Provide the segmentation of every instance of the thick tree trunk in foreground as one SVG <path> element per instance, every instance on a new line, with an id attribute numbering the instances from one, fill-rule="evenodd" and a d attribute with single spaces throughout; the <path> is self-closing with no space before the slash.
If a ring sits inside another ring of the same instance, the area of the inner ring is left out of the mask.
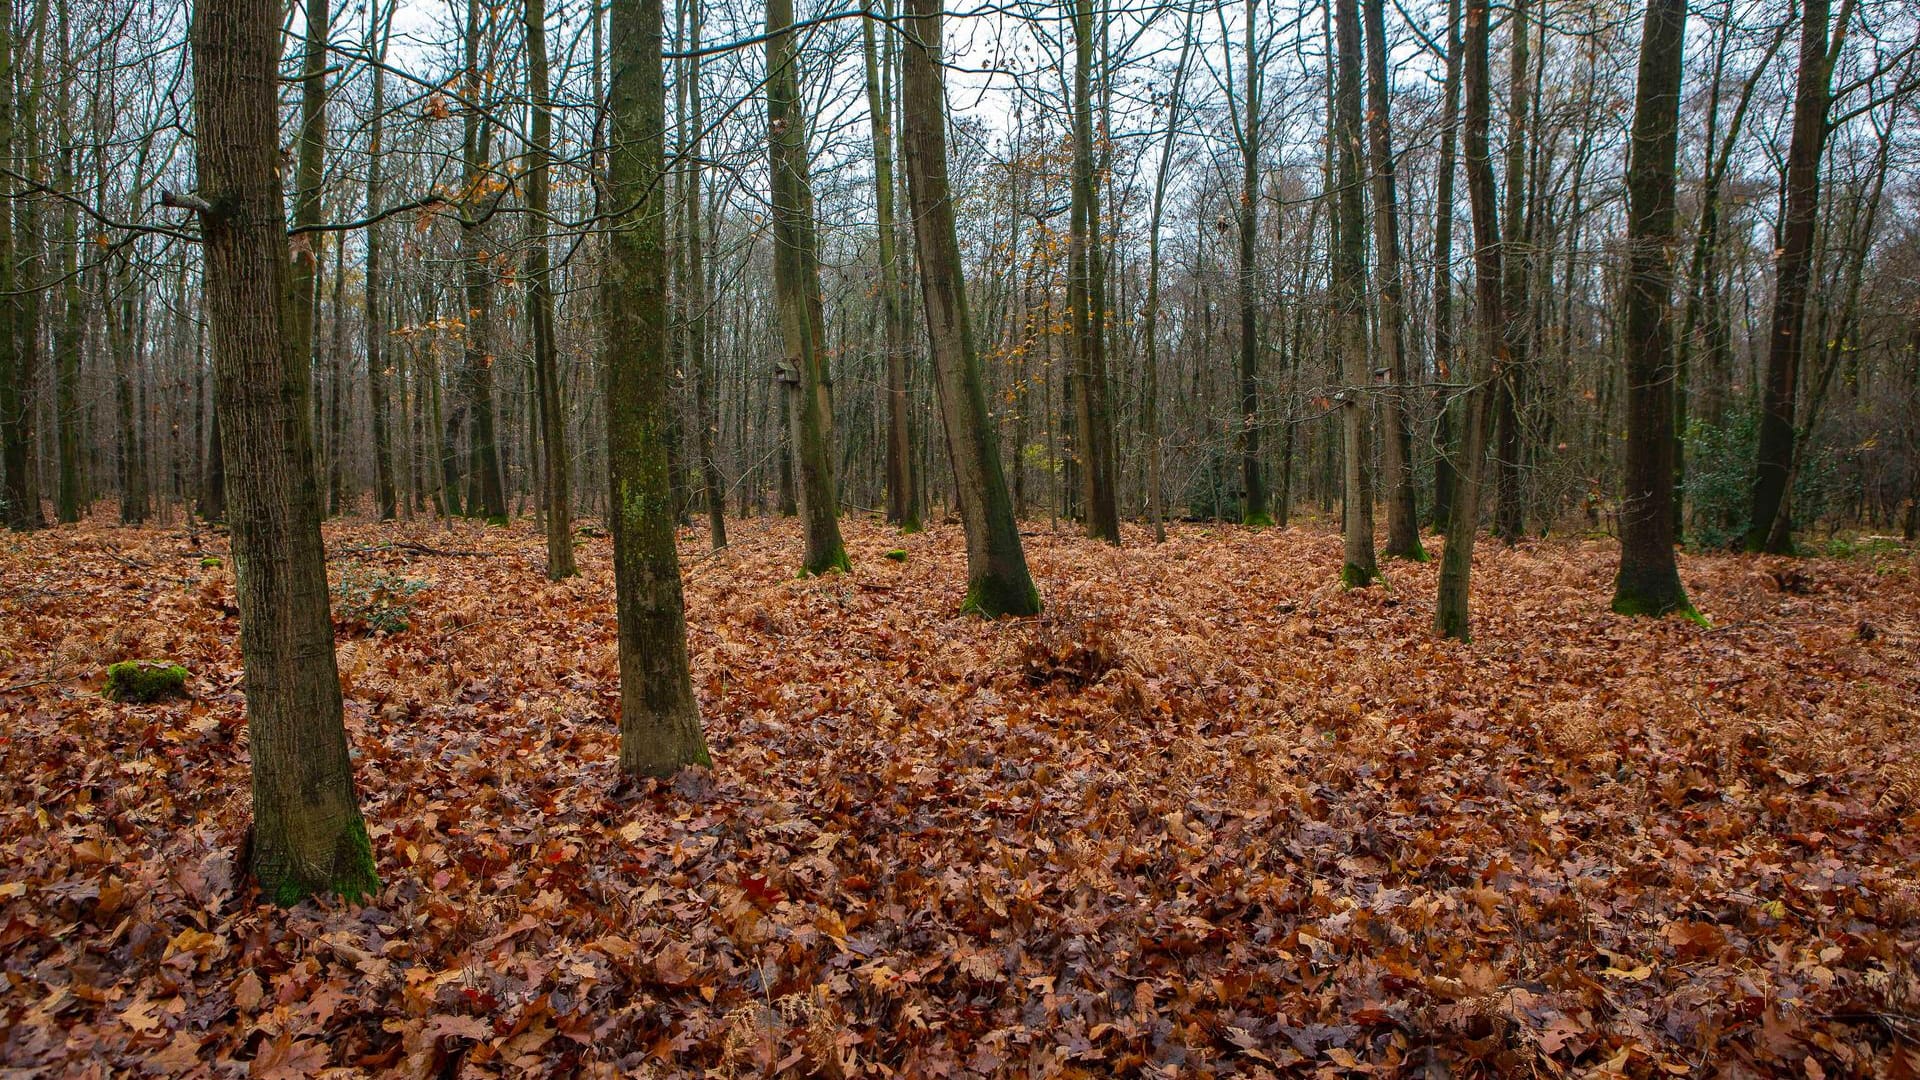
<path id="1" fill-rule="evenodd" d="M 780 375 L 791 403 L 791 437 L 805 546 L 801 571 L 803 575 L 850 569 L 838 523 L 838 502 L 833 468 L 823 307 L 820 293 L 814 209 L 807 159 L 806 121 L 800 105 L 797 37 L 792 31 L 792 0 L 767 0 L 767 98 L 774 254 L 774 282 L 784 353 Z"/>
<path id="2" fill-rule="evenodd" d="M 545 0 L 525 0 L 524 15 L 532 116 L 526 199 L 528 211 L 528 309 L 544 467 L 545 523 L 548 578 L 556 581 L 578 574 L 572 542 L 570 475 L 557 357 L 546 216 L 549 202 L 552 116 L 545 31 Z"/>
<path id="3" fill-rule="evenodd" d="M 1340 406 L 1344 442 L 1343 513 L 1344 555 L 1340 578 L 1348 588 L 1366 587 L 1379 577 L 1375 553 L 1372 487 L 1370 475 L 1372 452 L 1370 410 L 1364 394 L 1370 382 L 1367 324 L 1366 235 L 1362 164 L 1360 27 L 1355 0 L 1335 0 L 1335 20 L 1338 66 L 1336 80 L 1336 144 L 1338 179 L 1332 271 L 1337 341 L 1344 384 Z"/>
<path id="4" fill-rule="evenodd" d="M 1490 88 L 1489 51 L 1489 0 L 1466 0 L 1463 51 L 1463 78 L 1465 95 L 1464 152 L 1475 245 L 1476 322 L 1471 347 L 1474 358 L 1471 387 L 1468 392 L 1459 475 L 1439 573 L 1435 626 L 1441 635 L 1465 641 L 1469 636 L 1471 562 L 1485 482 L 1489 403 L 1508 358 L 1502 284 L 1503 257 L 1498 216 L 1498 195 L 1489 149 Z"/>
<path id="5" fill-rule="evenodd" d="M 306 343 L 293 332 L 292 283 L 279 169 L 277 84 L 281 6 L 276 0 L 197 0 L 192 44 L 200 195 L 212 208 L 203 215 L 206 308 L 212 349 L 216 407 L 233 469 L 230 514 L 252 766 L 251 871 L 268 897 L 287 905 L 317 893 L 362 898 L 378 888 L 369 842 L 355 796 L 334 652 L 311 437 Z"/>
<path id="6" fill-rule="evenodd" d="M 664 157 L 665 115 L 661 0 L 616 0 L 611 4 L 607 203 L 611 216 L 601 307 L 603 363 L 606 369 L 610 488 L 621 682 L 621 769 L 634 775 L 667 776 L 686 765 L 711 765 L 691 684 L 683 596 L 676 549 L 666 433 L 670 399 Z"/>
<path id="7" fill-rule="evenodd" d="M 1026 563 L 990 417 L 968 309 L 947 170 L 946 109 L 940 64 L 942 0 L 909 0 L 902 93 L 903 132 L 910 201 L 938 397 L 967 544 L 969 583 L 964 609 L 988 616 L 1037 614 L 1042 605 Z"/>
<path id="8" fill-rule="evenodd" d="M 1644 22 L 1628 177 L 1628 269 L 1624 317 L 1628 425 L 1624 492 L 1620 511 L 1621 555 L 1612 608 L 1618 613 L 1659 615 L 1692 610 L 1678 576 L 1674 552 L 1674 359 L 1671 321 L 1672 253 L 1675 243 L 1675 172 L 1686 9 L 1685 0 L 1650 0 Z"/>

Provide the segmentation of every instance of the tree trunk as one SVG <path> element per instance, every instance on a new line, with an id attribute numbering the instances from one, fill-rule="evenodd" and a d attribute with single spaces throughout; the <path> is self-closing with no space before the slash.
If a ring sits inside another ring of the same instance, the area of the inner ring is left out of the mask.
<path id="1" fill-rule="evenodd" d="M 233 461 L 231 522 L 252 769 L 252 832 L 249 868 L 267 896 L 284 905 L 318 893 L 363 898 L 378 889 L 367 833 L 356 802 L 333 641 L 308 410 L 307 346 L 297 334 L 279 167 L 277 80 L 282 7 L 276 0 L 197 0 L 191 24 L 199 195 L 213 208 L 203 216 L 206 306 L 215 378 L 216 407 Z"/>
<path id="2" fill-rule="evenodd" d="M 1449 383 L 1454 374 L 1455 343 L 1452 266 L 1456 160 L 1461 74 L 1460 0 L 1449 0 L 1441 139 L 1434 213 L 1433 302 L 1433 373 L 1438 386 L 1435 393 L 1438 406 L 1435 436 L 1433 528 L 1443 532 L 1449 525 L 1458 477 L 1453 419 L 1456 411 Z"/>
<path id="3" fill-rule="evenodd" d="M 376 504 L 380 520 L 393 520 L 397 515 L 392 441 L 390 425 L 389 382 L 384 348 L 388 333 L 381 224 L 368 225 L 364 295 L 366 358 L 376 473 Z M 383 129 L 385 105 L 385 62 L 396 0 L 383 4 L 376 2 L 369 11 L 369 37 L 377 42 L 368 148 L 367 211 L 369 218 L 378 213 L 383 195 Z"/>
<path id="4" fill-rule="evenodd" d="M 1379 577 L 1375 554 L 1371 470 L 1372 456 L 1370 410 L 1364 396 L 1370 381 L 1367 341 L 1366 218 L 1363 186 L 1360 25 L 1355 0 L 1334 0 L 1337 49 L 1336 125 L 1335 137 L 1338 174 L 1332 278 L 1339 352 L 1344 384 L 1339 403 L 1344 439 L 1343 517 L 1344 557 L 1340 580 L 1349 588 L 1367 587 Z"/>
<path id="5" fill-rule="evenodd" d="M 1674 551 L 1674 360 L 1670 310 L 1672 298 L 1671 252 L 1675 246 L 1675 178 L 1687 0 L 1650 0 L 1644 22 L 1628 173 L 1628 261 L 1624 319 L 1628 424 L 1623 495 L 1620 510 L 1621 558 L 1612 606 L 1617 613 L 1657 615 L 1693 612 L 1678 575 Z"/>
<path id="6" fill-rule="evenodd" d="M 1507 323 L 1503 309 L 1503 258 L 1498 217 L 1499 200 L 1489 148 L 1490 88 L 1489 41 L 1489 0 L 1466 0 L 1462 64 L 1465 98 L 1464 153 L 1475 243 L 1476 324 L 1471 346 L 1474 359 L 1471 388 L 1467 392 L 1460 472 L 1439 573 L 1435 625 L 1441 635 L 1465 641 L 1469 636 L 1471 562 L 1485 477 L 1489 400 L 1510 356 L 1505 339 Z"/>
<path id="7" fill-rule="evenodd" d="M 558 581 L 578 574 L 572 540 L 569 465 L 562 398 L 560 390 L 548 243 L 548 218 L 552 124 L 552 102 L 549 88 L 545 0 L 525 0 L 524 12 L 529 86 L 532 116 L 526 199 L 528 214 L 528 307 L 541 438 L 544 454 L 544 501 L 548 579 Z"/>
<path id="8" fill-rule="evenodd" d="M 1373 230 L 1378 268 L 1378 337 L 1388 384 L 1381 411 L 1384 433 L 1382 462 L 1387 512 L 1386 555 L 1420 562 L 1428 559 L 1419 537 L 1412 442 L 1412 428 L 1406 405 L 1407 374 L 1398 200 L 1389 116 L 1388 46 L 1384 23 L 1384 0 L 1366 0 L 1364 12 L 1367 53 L 1367 120 L 1373 201 Z"/>
<path id="9" fill-rule="evenodd" d="M 706 254 L 709 243 L 702 215 L 705 194 L 701 164 L 704 129 L 700 49 L 702 16 L 700 4 L 690 4 L 690 49 L 697 54 L 687 60 L 686 74 L 691 102 L 692 135 L 688 161 L 688 264 L 690 365 L 694 380 L 700 476 L 709 523 L 711 549 L 716 550 L 726 547 L 725 488 L 715 448 L 718 420 L 707 316 L 709 301 Z"/>
<path id="10" fill-rule="evenodd" d="M 1503 252 L 1503 312 L 1510 325 L 1502 331 L 1509 355 L 1494 386 L 1495 460 L 1494 535 L 1511 544 L 1525 532 L 1525 510 L 1522 488 L 1521 384 L 1528 360 L 1529 287 L 1532 264 L 1526 231 L 1528 126 L 1530 110 L 1530 0 L 1517 0 L 1510 26 L 1510 57 L 1506 152 L 1505 233 L 1507 250 Z"/>
<path id="11" fill-rule="evenodd" d="M 665 112 L 661 0 L 615 0 L 611 3 L 607 199 L 611 217 L 600 309 L 602 361 L 607 373 L 607 430 L 621 683 L 620 764 L 627 774 L 664 777 L 687 765 L 711 766 L 691 683 L 683 596 L 676 548 L 666 435 L 670 398 L 664 156 Z"/>
<path id="12" fill-rule="evenodd" d="M 1245 491 L 1242 512 L 1243 523 L 1252 526 L 1271 526 L 1273 522 L 1259 443 L 1257 276 L 1256 250 L 1259 186 L 1261 65 L 1255 39 L 1255 12 L 1257 0 L 1246 0 L 1244 117 L 1241 125 L 1242 187 L 1239 214 L 1238 290 L 1240 335 L 1239 378 L 1240 423 L 1238 429 Z"/>
<path id="13" fill-rule="evenodd" d="M 921 526 L 913 482 L 909 349 L 895 214 L 892 116 L 896 107 L 892 83 L 893 30 L 881 23 L 886 43 L 884 60 L 876 46 L 876 19 L 863 19 L 863 44 L 875 171 L 879 268 L 885 355 L 887 442 L 887 520 L 907 532 L 917 532 Z M 891 15 L 891 0 L 887 0 L 886 13 Z"/>
<path id="14" fill-rule="evenodd" d="M 773 221 L 774 281 L 784 352 L 780 375 L 790 402 L 791 439 L 796 470 L 798 504 L 805 540 L 802 574 L 850 569 L 838 524 L 838 505 L 832 459 L 830 403 L 826 386 L 827 366 L 812 195 L 807 160 L 807 122 L 800 105 L 798 74 L 798 38 L 792 31 L 792 0 L 767 0 L 767 105 Z"/>
<path id="15" fill-rule="evenodd" d="M 483 517 L 489 524 L 503 524 L 508 520 L 497 433 L 491 331 L 493 273 L 480 224 L 507 189 L 488 195 L 482 193 L 487 183 L 492 123 L 481 114 L 480 103 L 484 78 L 479 50 L 482 29 L 481 0 L 469 0 L 466 29 L 464 87 L 468 98 L 463 134 L 465 172 L 461 244 L 466 309 L 459 409 L 464 411 L 468 435 L 467 515 Z"/>
<path id="16" fill-rule="evenodd" d="M 1789 486 L 1795 457 L 1795 419 L 1800 366 L 1804 351 L 1804 328 L 1819 203 L 1820 164 L 1828 131 L 1831 69 L 1851 13 L 1851 0 L 1843 0 L 1840 22 L 1832 47 L 1828 44 L 1829 0 L 1805 0 L 1792 129 L 1786 163 L 1784 206 L 1777 246 L 1775 295 L 1772 311 L 1750 519 L 1745 539 L 1746 549 L 1784 555 L 1792 551 L 1792 524 Z"/>
<path id="17" fill-rule="evenodd" d="M 1037 614 L 1041 605 L 1026 563 L 990 417 L 969 315 L 947 168 L 946 113 L 941 67 L 942 0 L 909 0 L 901 99 L 906 168 L 923 298 L 933 356 L 936 387 L 967 545 L 969 585 L 963 609 L 987 616 Z"/>
<path id="18" fill-rule="evenodd" d="M 1114 444 L 1107 372 L 1106 314 L 1100 270 L 1100 220 L 1093 145 L 1092 74 L 1095 14 L 1093 0 L 1075 0 L 1073 12 L 1075 38 L 1068 302 L 1074 348 L 1076 428 L 1086 527 L 1090 537 L 1116 544 L 1120 541 L 1114 479 Z"/>

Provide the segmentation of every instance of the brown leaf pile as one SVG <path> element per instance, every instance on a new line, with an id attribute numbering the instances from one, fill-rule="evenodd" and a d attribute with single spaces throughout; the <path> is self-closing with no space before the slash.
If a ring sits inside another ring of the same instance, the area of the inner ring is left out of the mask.
<path id="1" fill-rule="evenodd" d="M 677 1075 L 1680 1075 L 1913 1076 L 1920 1025 L 1920 565 L 1910 551 L 1835 562 L 1686 558 L 1682 572 L 1714 629 L 1607 613 L 1614 547 L 1598 542 L 1481 547 L 1473 645 L 1431 637 L 1432 567 L 1390 566 L 1388 588 L 1341 592 L 1338 537 L 1316 530 L 1175 529 L 1166 545 L 1105 546 L 1046 532 L 1027 540 L 1050 618 L 990 624 L 959 617 L 962 547 L 953 527 L 906 539 L 908 562 L 882 559 L 897 535 L 849 522 L 855 575 L 795 581 L 793 529 L 747 522 L 733 550 L 707 558 L 685 537 L 693 655 L 717 776 L 616 795 L 616 666 L 607 540 L 584 540 L 581 580 L 548 584 L 532 531 L 348 526 L 328 530 L 336 575 L 347 563 L 429 583 L 401 634 L 341 634 L 339 656 L 360 788 L 385 888 L 369 906 L 260 907 L 232 863 L 246 816 L 246 752 L 232 588 L 221 538 L 92 526 L 0 541 L 0 1063 L 33 1075 Z M 173 659 L 192 668 L 190 700 L 134 707 L 99 697 L 103 666 L 119 659 Z"/>

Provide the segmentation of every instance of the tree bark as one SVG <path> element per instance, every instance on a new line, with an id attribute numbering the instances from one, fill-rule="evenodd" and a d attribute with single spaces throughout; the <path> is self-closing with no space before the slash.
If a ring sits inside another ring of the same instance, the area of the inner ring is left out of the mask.
<path id="1" fill-rule="evenodd" d="M 1370 380 L 1367 341 L 1366 218 L 1362 173 L 1361 56 L 1359 17 L 1355 0 L 1335 0 L 1334 12 L 1337 47 L 1336 126 L 1337 187 L 1335 229 L 1338 238 L 1332 258 L 1337 341 L 1344 384 L 1339 403 L 1344 442 L 1343 513 L 1344 557 L 1340 580 L 1349 588 L 1367 587 L 1379 577 L 1375 554 L 1372 487 L 1371 483 L 1372 449 L 1370 411 L 1364 396 Z"/>
<path id="2" fill-rule="evenodd" d="M 385 343 L 388 332 L 381 223 L 368 225 L 364 299 L 366 358 L 376 473 L 376 506 L 381 521 L 397 517 L 389 396 L 389 375 L 386 369 Z M 376 1 L 369 10 L 370 39 L 377 41 L 376 54 L 379 62 L 373 66 L 372 103 L 368 145 L 367 216 L 378 213 L 384 193 L 383 169 L 385 93 L 385 62 L 393 17 L 395 0 L 382 5 Z"/>
<path id="3" fill-rule="evenodd" d="M 774 281 L 784 352 L 780 375 L 790 401 L 791 441 L 796 471 L 798 505 L 805 539 L 802 574 L 818 574 L 850 568 L 838 524 L 838 504 L 832 458 L 830 402 L 827 386 L 827 364 L 812 193 L 807 160 L 807 121 L 801 109 L 798 76 L 798 38 L 792 31 L 792 0 L 767 0 L 767 107 L 773 214 Z"/>
<path id="4" fill-rule="evenodd" d="M 280 178 L 277 95 L 281 5 L 275 0 L 196 0 L 192 34 L 197 170 L 201 196 L 212 208 L 203 215 L 206 306 L 215 379 L 216 411 L 226 432 L 226 453 L 233 459 L 231 521 L 252 768 L 252 829 L 249 868 L 267 896 L 286 905 L 318 893 L 361 899 L 378 889 L 370 846 L 355 796 L 332 634 L 308 409 L 308 352 L 298 333 Z"/>
<path id="5" fill-rule="evenodd" d="M 1456 345 L 1454 328 L 1453 235 L 1461 73 L 1460 0 L 1449 0 L 1440 156 L 1434 210 L 1433 329 L 1433 373 L 1440 386 L 1435 392 L 1438 405 L 1435 436 L 1433 527 L 1443 532 L 1449 525 L 1458 478 L 1453 419 L 1456 411 L 1451 391 L 1445 386 L 1453 377 Z"/>
<path id="6" fill-rule="evenodd" d="M 1255 39 L 1255 15 L 1257 0 L 1246 0 L 1244 118 L 1241 126 L 1242 186 L 1239 214 L 1239 242 L 1238 287 L 1240 336 L 1239 377 L 1240 424 L 1238 428 L 1245 493 L 1242 510 L 1243 523 L 1252 526 L 1271 526 L 1273 521 L 1260 447 L 1258 377 L 1258 304 L 1256 243 L 1258 218 L 1261 91 L 1261 66 Z"/>
<path id="7" fill-rule="evenodd" d="M 1384 22 L 1384 0 L 1366 0 L 1364 10 L 1367 70 L 1367 121 L 1373 203 L 1373 231 L 1378 269 L 1378 337 L 1387 384 L 1380 415 L 1385 428 L 1382 459 L 1387 515 L 1386 555 L 1392 557 L 1424 562 L 1428 558 L 1419 537 L 1411 423 L 1406 404 L 1407 369 L 1398 200 L 1390 124 L 1387 43 Z"/>
<path id="8" fill-rule="evenodd" d="M 709 243 L 702 215 L 705 194 L 701 161 L 704 140 L 703 97 L 699 55 L 702 21 L 700 4 L 690 4 L 689 47 L 696 54 L 687 60 L 686 75 L 691 103 L 691 136 L 687 166 L 688 264 L 690 365 L 695 383 L 695 403 L 698 428 L 697 448 L 712 550 L 726 547 L 725 489 L 715 448 L 718 420 L 707 316 L 709 302 L 706 256 Z"/>
<path id="9" fill-rule="evenodd" d="M 683 596 L 677 553 L 666 437 L 670 397 L 664 155 L 665 108 L 661 0 L 612 0 L 610 22 L 607 205 L 611 217 L 600 309 L 602 358 L 607 380 L 608 455 L 621 681 L 620 764 L 629 775 L 664 777 L 688 765 L 712 766 L 691 684 Z"/>
<path id="10" fill-rule="evenodd" d="M 1642 38 L 1628 172 L 1628 261 L 1624 319 L 1628 426 L 1623 498 L 1620 509 L 1621 558 L 1612 606 L 1619 614 L 1656 616 L 1692 610 L 1678 574 L 1674 551 L 1674 359 L 1671 320 L 1673 251 L 1675 247 L 1675 170 L 1677 162 L 1679 98 L 1682 81 L 1686 0 L 1649 0 Z"/>
<path id="11" fill-rule="evenodd" d="M 1499 219 L 1499 200 L 1489 147 L 1490 92 L 1489 37 L 1489 0 L 1466 0 L 1462 64 L 1465 101 L 1463 145 L 1475 243 L 1476 326 L 1471 346 L 1474 359 L 1472 385 L 1467 393 L 1460 473 L 1439 572 L 1435 625 L 1440 635 L 1466 641 L 1470 635 L 1470 588 L 1471 564 L 1486 470 L 1489 400 L 1508 360 L 1507 321 L 1503 308 L 1503 256 Z"/>
<path id="12" fill-rule="evenodd" d="M 544 466 L 544 502 L 548 579 L 557 581 L 577 575 L 571 528 L 570 459 L 567 449 L 564 406 L 560 389 L 548 242 L 552 112 L 547 55 L 545 0 L 525 0 L 524 14 L 531 120 L 526 200 L 528 211 L 528 312 Z"/>
<path id="13" fill-rule="evenodd" d="M 1093 0 L 1074 0 L 1075 66 L 1074 70 L 1068 304 L 1072 328 L 1077 443 L 1087 535 L 1116 544 L 1120 541 L 1114 479 L 1114 445 L 1107 370 L 1106 314 L 1100 279 L 1100 219 L 1093 144 L 1092 74 L 1095 14 Z"/>
<path id="14" fill-rule="evenodd" d="M 1789 487 L 1795 456 L 1795 428 L 1799 372 L 1804 350 L 1804 330 L 1819 205 L 1820 164 L 1828 131 L 1831 67 L 1851 14 L 1851 0 L 1843 0 L 1839 29 L 1829 47 L 1829 0 L 1804 0 L 1799 67 L 1785 177 L 1784 206 L 1777 247 L 1775 296 L 1771 315 L 1751 514 L 1744 544 L 1749 551 L 1785 554 L 1792 552 L 1792 516 Z"/>
<path id="15" fill-rule="evenodd" d="M 942 0 L 909 0 L 902 91 L 903 134 L 909 195 L 936 386 L 959 506 L 967 540 L 969 587 L 963 609 L 987 616 L 1038 614 L 1042 603 L 1028 570 L 992 426 L 969 315 L 947 169 L 946 108 L 941 70 Z"/>
<path id="16" fill-rule="evenodd" d="M 882 22 L 879 32 L 886 35 L 884 57 L 876 46 L 876 19 L 863 19 L 863 47 L 875 169 L 879 270 L 885 355 L 887 442 L 887 520 L 907 532 L 918 532 L 921 526 L 913 480 L 909 349 L 895 209 L 893 138 L 893 30 Z M 889 0 L 884 7 L 889 16 L 893 7 Z"/>

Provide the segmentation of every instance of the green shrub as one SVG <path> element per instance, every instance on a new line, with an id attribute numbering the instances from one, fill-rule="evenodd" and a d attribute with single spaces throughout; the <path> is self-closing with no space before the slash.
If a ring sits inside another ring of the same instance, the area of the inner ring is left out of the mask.
<path id="1" fill-rule="evenodd" d="M 151 661 L 125 661 L 108 666 L 103 695 L 112 700 L 129 703 L 142 704 L 185 695 L 185 682 L 189 674 L 188 669 L 181 665 L 169 662 Z"/>
<path id="2" fill-rule="evenodd" d="M 1697 548 L 1708 549 L 1734 547 L 1743 539 L 1751 513 L 1758 440 L 1759 410 L 1745 409 L 1729 413 L 1723 424 L 1715 426 L 1696 420 L 1689 423 L 1686 434 L 1687 458 L 1684 494 L 1688 506 L 1687 539 Z M 1848 483 L 1842 468 L 1842 453 L 1832 448 L 1800 443 L 1799 450 L 1802 456 L 1794 482 L 1792 508 L 1796 529 L 1805 528 L 1845 505 Z"/>
<path id="3" fill-rule="evenodd" d="M 894 549 L 885 553 L 883 557 L 888 560 L 903 563 L 908 560 L 908 552 L 904 549 Z"/>
<path id="4" fill-rule="evenodd" d="M 339 621 L 349 628 L 365 633 L 399 634 L 410 626 L 414 597 L 428 588 L 428 582 L 403 578 L 353 564 L 342 567 L 339 583 L 334 587 L 334 614 Z"/>

